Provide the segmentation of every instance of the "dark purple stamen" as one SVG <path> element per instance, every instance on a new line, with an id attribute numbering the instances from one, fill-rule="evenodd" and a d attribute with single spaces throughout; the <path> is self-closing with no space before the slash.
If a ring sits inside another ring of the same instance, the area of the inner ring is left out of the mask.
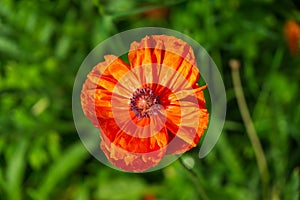
<path id="1" fill-rule="evenodd" d="M 161 103 L 159 97 L 153 93 L 153 92 L 150 88 L 146 87 L 148 88 L 136 89 L 136 90 L 133 94 L 133 95 L 130 99 L 130 110 L 134 112 L 138 119 L 139 119 L 146 118 L 144 117 L 150 118 L 151 115 L 159 110 L 159 104 Z"/>

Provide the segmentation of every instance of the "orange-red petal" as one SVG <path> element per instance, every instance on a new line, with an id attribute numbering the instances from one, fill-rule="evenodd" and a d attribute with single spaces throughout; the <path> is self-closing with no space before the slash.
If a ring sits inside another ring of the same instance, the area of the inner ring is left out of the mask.
<path id="1" fill-rule="evenodd" d="M 185 78 L 186 78 L 190 85 L 194 85 L 197 81 L 200 75 L 198 70 L 196 66 L 196 63 L 193 51 L 190 45 L 183 41 L 179 39 L 172 36 L 162 35 L 155 35 L 151 36 L 147 36 L 140 41 L 142 42 L 132 42 L 128 56 L 132 68 L 148 64 L 161 64 L 167 67 L 171 67 L 178 72 Z"/>
<path id="2" fill-rule="evenodd" d="M 115 144 L 116 146 L 121 148 L 127 151 L 135 153 L 145 153 L 155 151 L 159 149 L 163 148 L 167 145 L 168 137 L 168 136 L 164 127 L 159 131 L 155 133 L 154 133 L 149 137 L 135 137 L 129 134 L 128 134 L 121 129 L 115 121 L 114 119 L 98 119 L 100 123 L 103 138 L 109 139 L 110 142 Z"/>
<path id="3" fill-rule="evenodd" d="M 147 138 L 141 138 L 133 137 L 120 130 L 116 123 L 115 123 L 113 119 L 102 121 L 101 126 L 102 131 L 101 134 L 102 141 L 101 144 L 101 148 L 105 154 L 109 161 L 119 168 L 126 171 L 132 171 L 137 172 L 144 171 L 158 164 L 164 156 L 168 139 L 165 127 L 159 132 L 152 136 Z"/>
<path id="4" fill-rule="evenodd" d="M 170 96 L 171 102 L 175 102 L 167 109 L 166 108 L 168 115 L 166 125 L 168 129 L 170 139 L 167 152 L 169 154 L 178 154 L 183 153 L 196 146 L 203 134 L 208 125 L 208 112 L 205 106 L 205 101 L 203 92 L 202 90 L 207 86 L 196 88 L 192 91 L 194 95 L 187 91 L 176 93 L 176 97 L 181 101 L 175 100 L 173 95 Z M 173 112 L 168 112 L 169 109 Z M 180 121 L 179 115 L 182 119 Z M 181 112 L 178 111 L 181 110 Z"/>
<path id="5" fill-rule="evenodd" d="M 113 55 L 108 55 L 104 57 L 105 61 L 98 64 L 97 64 L 87 76 L 87 80 L 84 85 L 89 85 L 88 88 L 92 88 L 94 89 L 99 88 L 99 87 L 112 92 L 114 88 L 115 84 L 117 84 L 119 79 L 125 75 L 129 70 L 129 66 L 123 61 L 119 58 Z"/>
<path id="6" fill-rule="evenodd" d="M 81 94 L 81 102 L 84 114 L 91 120 L 95 127 L 99 127 L 97 118 L 109 118 L 113 117 L 111 107 L 111 99 L 112 93 L 116 83 L 118 83 L 118 79 L 122 77 L 129 70 L 129 66 L 125 63 L 119 58 L 113 55 L 105 56 L 105 61 L 97 64 L 87 76 L 87 79 L 83 85 L 83 88 Z M 122 93 L 120 93 L 118 97 L 122 98 Z"/>
<path id="7" fill-rule="evenodd" d="M 142 172 L 147 170 L 152 167 L 156 166 L 162 159 L 164 156 L 165 152 L 164 148 L 154 152 L 144 153 L 135 153 L 129 152 L 118 147 L 112 143 L 108 144 L 107 144 L 102 141 L 100 145 L 101 148 L 108 159 L 113 165 L 125 171 L 134 172 Z"/>

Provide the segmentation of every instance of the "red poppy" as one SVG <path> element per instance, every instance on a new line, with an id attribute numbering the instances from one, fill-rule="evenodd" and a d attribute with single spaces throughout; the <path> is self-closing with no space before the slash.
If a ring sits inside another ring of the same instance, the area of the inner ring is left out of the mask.
<path id="1" fill-rule="evenodd" d="M 132 42 L 128 55 L 129 65 L 116 56 L 110 55 L 105 56 L 105 61 L 96 65 L 88 75 L 82 89 L 81 98 L 82 107 L 85 115 L 100 131 L 101 142 L 100 146 L 110 162 L 119 168 L 128 171 L 137 172 L 144 171 L 157 165 L 163 158 L 165 154 L 181 154 L 196 146 L 208 125 L 208 112 L 206 108 L 203 91 L 207 86 L 200 87 L 197 83 L 200 76 L 192 48 L 185 42 L 172 36 L 160 35 L 152 35 L 144 38 L 139 42 Z"/>
<path id="2" fill-rule="evenodd" d="M 300 27 L 298 23 L 292 20 L 291 20 L 285 23 L 284 30 L 285 36 L 289 46 L 290 51 L 292 55 L 297 55 L 298 51 L 298 45 L 300 37 Z"/>

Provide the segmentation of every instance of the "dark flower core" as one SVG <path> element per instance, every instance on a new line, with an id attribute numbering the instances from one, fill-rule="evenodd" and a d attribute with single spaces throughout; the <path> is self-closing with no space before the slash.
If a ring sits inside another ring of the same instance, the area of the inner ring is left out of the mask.
<path id="1" fill-rule="evenodd" d="M 134 92 L 132 98 L 130 98 L 130 110 L 134 112 L 138 119 L 141 119 L 146 117 L 149 118 L 153 113 L 155 114 L 160 107 L 159 106 L 160 102 L 161 102 L 159 97 L 153 93 L 153 92 L 150 88 L 146 87 L 146 88 L 139 89 L 139 88 Z"/>

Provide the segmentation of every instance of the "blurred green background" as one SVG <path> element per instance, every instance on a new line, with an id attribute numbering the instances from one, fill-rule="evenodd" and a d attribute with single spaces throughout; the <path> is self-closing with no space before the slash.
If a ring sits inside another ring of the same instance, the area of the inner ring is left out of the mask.
<path id="1" fill-rule="evenodd" d="M 60 1 L 38 0 L 0 0 L 0 199 L 6 200 L 33 199 L 117 200 L 212 199 L 280 199 L 295 200 L 299 199 L 300 133 L 300 97 L 299 93 L 300 73 L 300 62 L 299 53 L 291 53 L 283 31 L 287 20 L 294 20 L 300 22 L 299 2 L 272 0 L 151 0 L 141 1 L 119 0 L 64 0 Z M 228 107 L 224 130 L 217 144 L 207 157 L 201 160 L 197 159 L 197 148 L 183 155 L 183 160 L 187 166 L 194 163 L 192 170 L 187 170 L 177 161 L 165 168 L 155 172 L 142 174 L 124 173 L 106 167 L 91 156 L 82 145 L 74 126 L 72 115 L 72 89 L 76 73 L 84 58 L 97 44 L 111 36 L 122 31 L 143 26 L 156 26 L 174 29 L 190 36 L 206 48 L 219 68 L 223 78 L 227 93 Z M 267 196 L 263 194 L 263 187 L 253 148 L 248 137 L 236 100 L 228 61 L 233 58 L 238 59 L 241 64 L 240 74 L 247 103 L 268 164 L 269 176 Z"/>

